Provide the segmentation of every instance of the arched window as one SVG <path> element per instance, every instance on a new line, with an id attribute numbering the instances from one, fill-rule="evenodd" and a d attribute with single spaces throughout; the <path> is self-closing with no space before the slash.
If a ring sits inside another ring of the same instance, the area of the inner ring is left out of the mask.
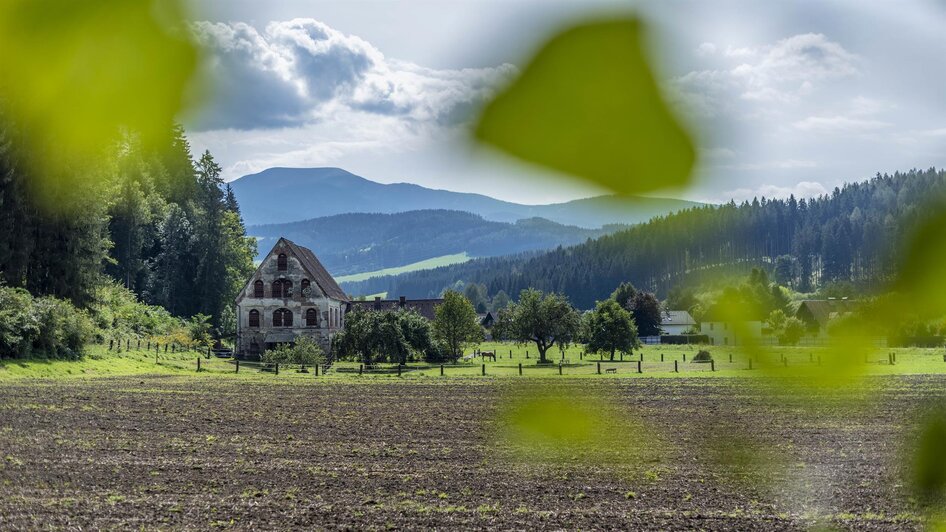
<path id="1" fill-rule="evenodd" d="M 282 253 L 278 255 L 277 262 L 277 267 L 278 271 L 288 271 L 288 262 L 286 254 Z"/>
<path id="2" fill-rule="evenodd" d="M 264 284 L 262 280 L 257 280 L 254 284 L 254 298 L 264 298 Z"/>
<path id="3" fill-rule="evenodd" d="M 260 327 L 260 316 L 259 311 L 254 309 L 249 312 L 249 327 L 256 328 Z"/>
<path id="4" fill-rule="evenodd" d="M 310 281 L 307 279 L 302 279 L 301 281 L 300 288 L 303 292 L 309 288 L 310 286 Z"/>
<path id="5" fill-rule="evenodd" d="M 284 298 L 292 297 L 292 291 L 293 283 L 287 279 L 282 280 L 282 293 Z"/>
<path id="6" fill-rule="evenodd" d="M 311 308 L 306 311 L 305 317 L 306 325 L 308 327 L 318 327 L 318 313 L 315 309 Z"/>
<path id="7" fill-rule="evenodd" d="M 273 312 L 273 327 L 291 327 L 293 324 L 293 316 L 291 311 L 287 309 L 278 309 Z"/>
<path id="8" fill-rule="evenodd" d="M 277 280 L 272 283 L 272 298 L 283 298 L 282 282 L 281 280 Z"/>

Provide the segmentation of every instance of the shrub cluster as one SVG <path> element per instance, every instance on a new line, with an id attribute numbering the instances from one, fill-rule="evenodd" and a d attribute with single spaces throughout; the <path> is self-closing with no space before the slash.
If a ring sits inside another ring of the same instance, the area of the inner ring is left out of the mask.
<path id="1" fill-rule="evenodd" d="M 33 298 L 25 289 L 0 286 L 0 358 L 46 357 L 51 358 L 79 358 L 86 343 L 95 337 L 95 327 L 87 312 L 78 309 L 66 301 L 50 297 Z"/>

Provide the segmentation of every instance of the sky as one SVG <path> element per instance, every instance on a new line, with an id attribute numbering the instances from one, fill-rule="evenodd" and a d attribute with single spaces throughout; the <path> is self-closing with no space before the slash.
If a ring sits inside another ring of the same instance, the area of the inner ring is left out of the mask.
<path id="1" fill-rule="evenodd" d="M 665 95 L 698 143 L 699 161 L 689 188 L 660 190 L 651 195 L 717 202 L 765 197 L 814 197 L 842 184 L 900 170 L 946 165 L 946 31 L 946 2 L 756 1 L 466 0 L 270 0 L 196 0 L 192 29 L 208 51 L 203 73 L 212 83 L 211 96 L 199 110 L 182 117 L 196 153 L 208 148 L 222 164 L 227 181 L 274 166 L 338 166 L 379 183 L 409 182 L 433 188 L 479 193 L 526 204 L 551 203 L 606 193 L 603 189 L 529 165 L 472 142 L 468 133 L 477 109 L 517 74 L 534 51 L 557 30 L 590 18 L 634 14 L 647 23 L 647 47 Z"/>

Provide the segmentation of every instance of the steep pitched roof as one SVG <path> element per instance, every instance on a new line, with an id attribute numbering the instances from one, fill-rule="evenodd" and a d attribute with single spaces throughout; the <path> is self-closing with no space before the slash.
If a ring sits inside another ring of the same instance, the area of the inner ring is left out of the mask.
<path id="1" fill-rule="evenodd" d="M 285 238 L 281 238 L 289 247 L 294 254 L 313 277 L 313 280 L 326 295 L 337 300 L 346 301 L 350 300 L 346 293 L 340 287 L 310 249 L 299 245 Z"/>
<path id="2" fill-rule="evenodd" d="M 662 315 L 662 325 L 695 325 L 696 323 L 694 319 L 687 310 L 667 310 Z"/>
<path id="3" fill-rule="evenodd" d="M 856 307 L 856 302 L 848 299 L 830 299 L 826 300 L 808 300 L 802 301 L 795 316 L 807 323 L 811 324 L 813 319 L 820 327 L 825 327 L 831 319 L 854 311 Z"/>

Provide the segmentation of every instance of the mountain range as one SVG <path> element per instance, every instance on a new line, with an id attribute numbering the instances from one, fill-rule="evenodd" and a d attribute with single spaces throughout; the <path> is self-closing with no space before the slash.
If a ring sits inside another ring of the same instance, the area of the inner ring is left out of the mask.
<path id="1" fill-rule="evenodd" d="M 281 224 L 250 226 L 247 231 L 258 239 L 259 253 L 264 254 L 281 236 L 314 250 L 329 271 L 338 276 L 378 270 L 411 264 L 434 258 L 464 253 L 472 257 L 487 257 L 550 249 L 560 245 L 572 245 L 626 228 L 622 225 L 609 225 L 599 229 L 588 229 L 560 224 L 541 218 L 522 219 L 512 223 L 489 221 L 478 215 L 466 212 L 445 210 L 420 210 L 392 214 L 350 213 Z"/>
<path id="2" fill-rule="evenodd" d="M 490 221 L 513 223 L 523 219 L 542 218 L 562 225 L 589 228 L 600 228 L 609 224 L 634 224 L 700 204 L 683 200 L 659 198 L 601 196 L 548 205 L 527 205 L 499 200 L 484 195 L 432 189 L 409 183 L 380 184 L 338 168 L 271 168 L 261 172 L 242 177 L 230 183 L 238 201 L 246 224 L 250 226 L 291 222 L 351 213 L 400 213 L 409 211 L 442 209 L 472 213 Z"/>

